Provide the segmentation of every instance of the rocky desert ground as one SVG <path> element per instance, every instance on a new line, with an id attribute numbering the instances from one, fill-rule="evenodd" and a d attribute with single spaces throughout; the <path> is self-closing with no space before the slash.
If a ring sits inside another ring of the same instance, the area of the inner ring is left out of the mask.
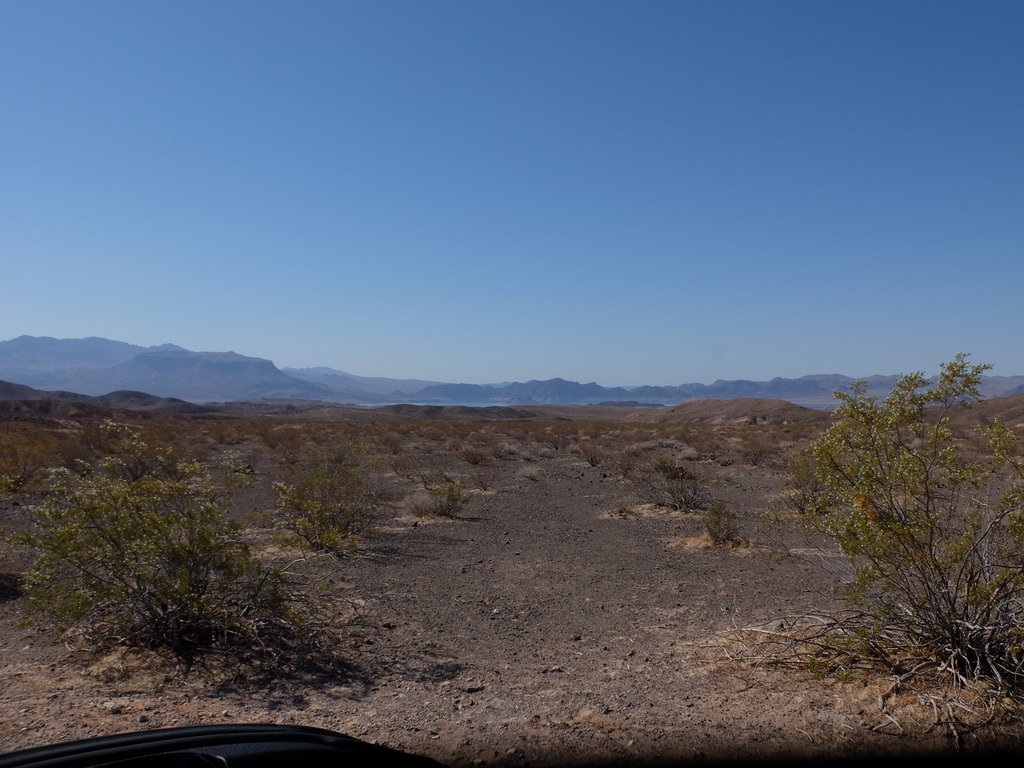
<path id="1" fill-rule="evenodd" d="M 58 457 L 101 419 L 114 418 L 209 459 L 229 449 L 252 467 L 254 480 L 239 498 L 234 512 L 255 527 L 274 506 L 271 483 L 282 474 L 282 452 L 312 435 L 356 437 L 373 445 L 385 498 L 354 556 L 337 561 L 332 583 L 355 613 L 342 634 L 345 663 L 330 674 L 280 676 L 245 682 L 209 661 L 184 673 L 164 655 L 121 648 L 98 651 L 42 625 L 24 625 L 25 606 L 16 584 L 32 553 L 5 544 L 4 591 L 0 609 L 0 751 L 125 731 L 211 723 L 280 722 L 323 727 L 456 766 L 645 765 L 717 761 L 844 760 L 1011 755 L 1024 744 L 1022 721 L 1006 717 L 953 733 L 932 700 L 873 669 L 828 670 L 774 662 L 751 645 L 759 639 L 783 637 L 796 618 L 841 608 L 835 554 L 798 534 L 784 519 L 788 458 L 827 427 L 830 414 L 771 401 L 730 401 L 657 409 L 618 407 L 472 409 L 407 407 L 376 409 L 265 406 L 186 415 L 111 409 L 105 413 L 56 405 L 9 408 L 2 422 L 8 453 L 40 436 L 40 455 Z M 737 537 L 723 546 L 712 545 L 702 514 L 655 502 L 638 481 L 638 469 L 664 457 L 698 472 L 710 494 L 736 513 Z M 430 478 L 462 483 L 469 500 L 455 517 L 432 516 L 424 511 L 424 488 Z M 26 509 L 44 493 L 39 485 L 1 498 L 2 520 L 10 531 L 27 525 Z"/>

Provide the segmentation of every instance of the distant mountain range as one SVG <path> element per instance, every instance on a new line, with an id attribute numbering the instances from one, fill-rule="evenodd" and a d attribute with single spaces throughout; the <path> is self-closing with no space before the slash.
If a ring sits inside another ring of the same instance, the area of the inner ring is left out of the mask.
<path id="1" fill-rule="evenodd" d="M 70 392 L 93 396 L 126 391 L 202 404 L 214 402 L 280 400 L 379 405 L 404 403 L 450 405 L 579 405 L 609 403 L 637 405 L 673 405 L 703 399 L 770 398 L 813 407 L 831 407 L 834 391 L 847 390 L 855 378 L 837 374 L 820 374 L 763 381 L 736 380 L 661 386 L 609 387 L 560 379 L 483 385 L 358 376 L 330 368 L 278 368 L 272 361 L 228 352 L 194 352 L 172 344 L 144 347 L 97 337 L 79 339 L 21 336 L 0 343 L 0 380 L 45 391 Z M 1024 393 L 1024 376 L 990 376 L 983 379 L 982 394 L 989 398 Z M 898 375 L 862 377 L 871 395 L 884 396 L 898 380 Z"/>

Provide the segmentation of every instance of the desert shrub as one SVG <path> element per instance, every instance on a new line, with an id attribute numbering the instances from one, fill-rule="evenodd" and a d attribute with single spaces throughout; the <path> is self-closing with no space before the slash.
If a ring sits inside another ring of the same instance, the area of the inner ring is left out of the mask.
<path id="1" fill-rule="evenodd" d="M 403 453 L 387 454 L 385 463 L 398 478 L 405 480 L 412 480 L 416 479 L 417 475 L 415 464 L 410 456 Z"/>
<path id="2" fill-rule="evenodd" d="M 755 431 L 744 433 L 740 439 L 740 453 L 744 461 L 751 466 L 758 466 L 769 463 L 778 451 L 778 447 L 772 439 L 755 428 Z"/>
<path id="3" fill-rule="evenodd" d="M 702 520 L 704 529 L 714 546 L 723 548 L 740 543 L 740 529 L 735 511 L 723 501 L 718 500 L 711 503 L 702 513 Z"/>
<path id="4" fill-rule="evenodd" d="M 565 433 L 566 427 L 560 425 L 556 426 L 551 425 L 545 428 L 542 433 L 537 435 L 537 440 L 556 450 L 559 450 L 569 445 L 571 438 Z"/>
<path id="5" fill-rule="evenodd" d="M 491 454 L 496 459 L 513 459 L 521 454 L 520 448 L 513 444 L 506 441 L 497 441 L 491 445 Z"/>
<path id="6" fill-rule="evenodd" d="M 787 480 L 787 488 L 781 500 L 781 506 L 777 505 L 773 511 L 773 517 L 776 524 L 781 521 L 786 510 L 801 520 L 813 519 L 816 514 L 811 510 L 825 489 L 825 482 L 818 470 L 816 458 L 811 450 L 798 450 L 788 457 L 786 468 Z M 805 522 L 802 526 L 806 529 L 814 528 Z"/>
<path id="7" fill-rule="evenodd" d="M 376 479 L 374 463 L 361 444 L 345 442 L 329 442 L 324 445 L 309 443 L 301 450 L 287 457 L 285 463 L 286 479 L 274 484 L 278 499 L 278 508 L 286 525 L 309 547 L 315 551 L 339 554 L 351 553 L 361 544 L 361 533 L 383 501 L 382 489 Z"/>
<path id="8" fill-rule="evenodd" d="M 599 441 L 588 437 L 580 437 L 576 444 L 576 450 L 579 454 L 590 466 L 595 467 L 599 466 L 605 458 L 605 453 Z"/>
<path id="9" fill-rule="evenodd" d="M 645 501 L 675 508 L 680 511 L 700 511 L 706 509 L 712 501 L 709 479 L 700 471 L 665 457 L 660 457 L 651 464 L 634 473 L 631 479 Z"/>
<path id="10" fill-rule="evenodd" d="M 63 468 L 52 472 L 49 494 L 42 503 L 30 509 L 32 528 L 14 537 L 16 542 L 34 548 L 39 555 L 23 579 L 28 608 L 36 619 L 46 619 L 62 629 L 78 628 L 90 640 L 166 649 L 185 659 L 202 650 L 281 648 L 292 644 L 302 631 L 291 609 L 280 571 L 261 564 L 243 538 L 241 529 L 227 517 L 231 491 L 214 485 L 207 470 L 195 461 L 180 459 L 168 452 L 152 450 L 132 431 L 123 431 L 121 453 L 75 474 Z"/>
<path id="11" fill-rule="evenodd" d="M 418 505 L 416 511 L 422 516 L 430 516 L 453 519 L 458 517 L 471 498 L 469 494 L 465 493 L 463 483 L 455 481 L 437 485 L 432 485 L 427 488 L 428 496 L 426 503 Z"/>
<path id="12" fill-rule="evenodd" d="M 167 446 L 158 447 L 154 444 L 145 440 L 140 430 L 134 426 L 105 418 L 86 439 L 92 445 L 94 456 L 112 470 L 116 468 L 117 474 L 128 480 L 134 481 L 166 469 L 173 450 Z M 89 460 L 72 465 L 75 470 L 92 471 L 93 465 Z"/>
<path id="13" fill-rule="evenodd" d="M 462 445 L 457 451 L 461 458 L 471 465 L 479 465 L 485 462 L 486 455 L 483 449 L 475 445 Z"/>
<path id="14" fill-rule="evenodd" d="M 615 456 L 615 465 L 624 478 L 628 479 L 634 476 L 640 464 L 640 448 L 634 444 L 625 447 Z"/>
<path id="15" fill-rule="evenodd" d="M 377 444 L 382 448 L 384 452 L 394 456 L 402 454 L 405 442 L 405 436 L 395 428 L 391 427 L 379 431 L 375 438 Z"/>
<path id="16" fill-rule="evenodd" d="M 0 493 L 8 492 L 17 493 L 29 490 L 45 477 L 47 469 L 59 462 L 59 453 L 54 437 L 40 431 L 17 430 L 6 427 L 0 431 Z"/>
<path id="17" fill-rule="evenodd" d="M 984 427 L 989 450 L 980 457 L 968 443 L 955 439 L 950 424 L 950 412 L 977 399 L 981 374 L 990 366 L 971 365 L 962 353 L 945 365 L 933 383 L 919 373 L 904 376 L 882 402 L 867 396 L 865 383 L 855 384 L 850 393 L 836 393 L 840 403 L 833 426 L 814 444 L 811 456 L 815 473 L 797 485 L 793 506 L 806 529 L 830 537 L 850 560 L 855 574 L 845 593 L 857 613 L 855 633 L 865 639 L 864 650 L 896 670 L 925 669 L 949 674 L 955 687 L 983 681 L 1019 694 L 1024 678 L 1024 470 L 1017 436 L 997 422 Z"/>
<path id="18" fill-rule="evenodd" d="M 423 468 L 417 473 L 420 483 L 424 489 L 428 490 L 432 487 L 446 484 L 455 483 L 454 479 L 444 466 L 435 465 Z"/>
<path id="19" fill-rule="evenodd" d="M 308 431 L 308 425 L 297 423 L 268 423 L 252 422 L 251 426 L 254 436 L 264 443 L 268 449 L 278 452 L 294 452 L 305 442 L 309 440 Z"/>
<path id="20" fill-rule="evenodd" d="M 462 482 L 454 482 L 441 486 L 436 486 L 428 489 L 432 498 L 435 514 L 442 517 L 456 518 L 470 500 L 470 496 L 464 492 Z"/>
<path id="21" fill-rule="evenodd" d="M 234 419 L 228 420 L 215 420 L 204 425 L 210 442 L 222 446 L 236 446 L 244 443 L 250 437 L 249 430 L 241 427 Z M 173 421 L 168 421 L 164 424 L 170 428 L 172 436 L 181 434 L 181 431 Z M 147 439 L 155 440 L 151 426 L 146 432 Z M 189 431 L 194 434 L 195 429 Z"/>
<path id="22" fill-rule="evenodd" d="M 488 466 L 479 466 L 470 474 L 478 489 L 485 491 L 489 490 L 498 477 L 498 473 L 495 468 Z"/>

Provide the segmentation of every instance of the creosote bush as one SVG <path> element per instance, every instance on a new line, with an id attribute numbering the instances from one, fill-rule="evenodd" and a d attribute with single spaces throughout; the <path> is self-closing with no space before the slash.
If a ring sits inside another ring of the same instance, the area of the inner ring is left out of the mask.
<path id="1" fill-rule="evenodd" d="M 47 468 L 57 463 L 58 450 L 55 439 L 50 435 L 17 430 L 4 425 L 0 433 L 0 493 L 21 493 L 39 484 L 46 474 Z"/>
<path id="2" fill-rule="evenodd" d="M 318 552 L 344 554 L 353 552 L 361 542 L 361 533 L 382 501 L 382 493 L 377 482 L 372 462 L 364 445 L 348 442 L 330 442 L 325 445 L 309 444 L 286 460 L 287 480 L 273 484 L 278 496 L 278 507 L 287 526 L 309 547 Z"/>
<path id="3" fill-rule="evenodd" d="M 197 462 L 176 457 L 169 451 L 152 449 L 131 430 L 120 429 L 118 454 L 93 465 L 81 465 L 77 474 L 65 469 L 53 471 L 46 500 L 30 510 L 32 527 L 13 539 L 38 551 L 38 557 L 25 576 L 24 586 L 28 607 L 36 620 L 47 620 L 62 629 L 76 629 L 97 644 L 119 643 L 169 651 L 186 660 L 207 649 L 243 653 L 260 649 L 274 654 L 300 644 L 304 629 L 290 603 L 285 577 L 280 570 L 263 564 L 252 554 L 239 526 L 227 517 L 231 489 L 215 486 L 207 470 Z"/>
<path id="4" fill-rule="evenodd" d="M 471 499 L 470 495 L 465 493 L 463 483 L 458 481 L 428 486 L 427 490 L 429 495 L 426 503 L 417 505 L 416 511 L 419 515 L 446 518 L 457 518 L 461 512 Z"/>
<path id="5" fill-rule="evenodd" d="M 1019 697 L 1024 686 L 1024 465 L 1017 435 L 997 422 L 984 427 L 988 449 L 980 455 L 970 441 L 954 437 L 950 415 L 978 398 L 979 379 L 989 365 L 972 365 L 961 353 L 930 383 L 920 372 L 903 377 L 882 402 L 867 396 L 865 383 L 855 384 L 851 393 L 839 393 L 835 424 L 814 444 L 809 464 L 797 465 L 799 482 L 791 499 L 804 528 L 831 538 L 851 561 L 855 574 L 846 595 L 858 612 L 852 635 L 862 638 L 862 651 L 885 662 L 893 671 L 932 670 L 948 676 L 956 689 L 980 683 Z"/>
<path id="6" fill-rule="evenodd" d="M 740 530 L 736 513 L 724 501 L 716 500 L 709 505 L 702 513 L 702 519 L 705 530 L 714 546 L 720 548 L 726 548 L 741 543 Z"/>
<path id="7" fill-rule="evenodd" d="M 605 452 L 603 447 L 598 440 L 584 436 L 579 439 L 576 444 L 576 450 L 579 454 L 590 466 L 595 467 L 600 466 L 605 458 Z"/>
<path id="8" fill-rule="evenodd" d="M 660 457 L 653 464 L 633 473 L 631 478 L 644 500 L 653 503 L 672 507 L 677 510 L 695 512 L 707 509 L 712 500 L 708 480 L 703 473 L 665 457 Z"/>

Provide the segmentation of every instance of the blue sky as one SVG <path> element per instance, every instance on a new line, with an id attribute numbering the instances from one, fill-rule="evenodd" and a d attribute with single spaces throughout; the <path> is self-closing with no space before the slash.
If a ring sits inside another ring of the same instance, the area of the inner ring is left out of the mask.
<path id="1" fill-rule="evenodd" d="M 667 384 L 836 372 L 854 376 L 928 370 L 963 350 L 1005 376 L 1024 372 L 1024 2 L 608 2 L 364 1 L 246 2 L 0 0 L 0 263 L 4 280 L 0 340 L 22 335 L 101 336 L 146 345 L 164 343 L 271 358 L 281 367 L 324 365 L 363 375 L 480 383 L 560 377 L 609 385 Z"/>

